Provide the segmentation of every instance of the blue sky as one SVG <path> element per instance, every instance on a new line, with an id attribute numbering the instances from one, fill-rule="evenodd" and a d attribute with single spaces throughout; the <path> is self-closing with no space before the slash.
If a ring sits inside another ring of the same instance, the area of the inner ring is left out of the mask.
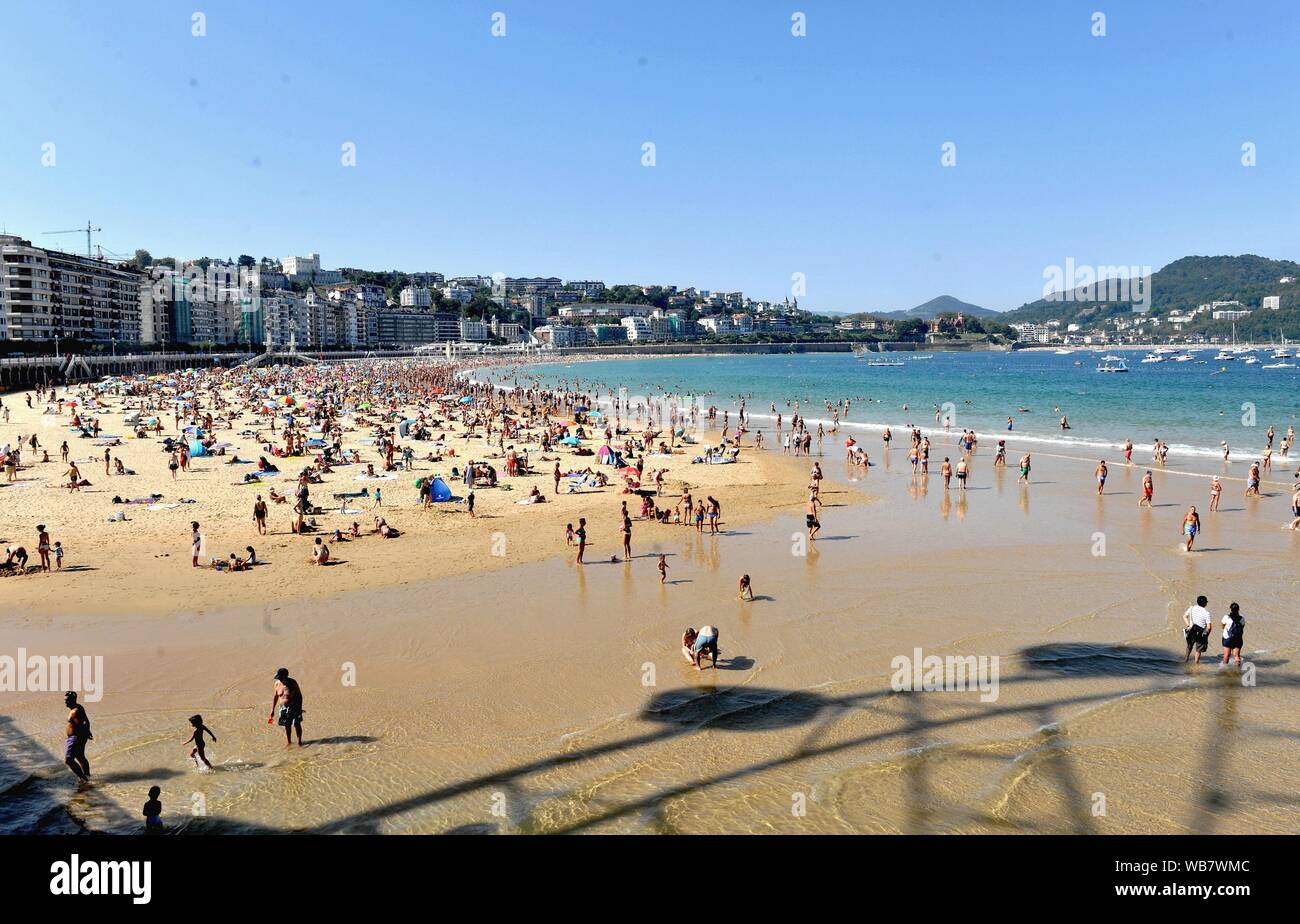
<path id="1" fill-rule="evenodd" d="M 187 257 L 321 253 L 324 265 L 678 284 L 780 299 L 803 272 L 807 307 L 846 310 L 906 308 L 944 292 L 993 308 L 1012 308 L 1041 294 L 1044 267 L 1065 264 L 1160 266 L 1185 254 L 1251 254 L 1300 259 L 1300 4 L 1292 2 L 822 2 L 579 2 L 528 0 L 437 2 L 0 2 L 0 49 L 7 85 L 0 115 L 0 222 L 10 231 L 65 250 L 84 247 L 84 238 L 40 234 L 95 221 L 105 249 Z M 806 13 L 807 37 L 791 36 L 793 11 Z M 207 36 L 191 36 L 191 13 L 206 14 Z M 356 144 L 357 166 L 340 165 L 342 143 Z M 1107 14 L 1105 37 L 1090 34 L 1096 9 Z M 939 163 L 943 143 L 956 144 L 956 167 Z M 656 166 L 642 167 L 642 143 L 655 144 Z M 1256 145 L 1257 166 L 1241 166 L 1245 142 Z M 505 37 L 490 34 L 495 11 L 505 13 Z M 40 163 L 45 142 L 55 143 L 55 167 Z"/>

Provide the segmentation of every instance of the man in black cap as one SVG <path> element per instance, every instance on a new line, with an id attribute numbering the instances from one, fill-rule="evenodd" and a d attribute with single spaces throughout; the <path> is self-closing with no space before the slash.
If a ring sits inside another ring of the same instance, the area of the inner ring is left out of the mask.
<path id="1" fill-rule="evenodd" d="M 288 669 L 283 666 L 276 671 L 271 715 L 268 718 L 268 724 L 276 718 L 278 709 L 278 724 L 285 729 L 286 739 L 286 747 L 292 746 L 292 730 L 296 728 L 298 747 L 302 746 L 302 710 L 303 697 L 298 683 L 290 677 Z"/>
<path id="2" fill-rule="evenodd" d="M 80 780 L 88 782 L 90 775 L 90 767 L 85 754 L 86 743 L 92 738 L 89 719 L 83 706 L 77 702 L 77 693 L 68 690 L 65 694 L 65 705 L 69 710 L 65 730 L 66 738 L 65 763 Z"/>

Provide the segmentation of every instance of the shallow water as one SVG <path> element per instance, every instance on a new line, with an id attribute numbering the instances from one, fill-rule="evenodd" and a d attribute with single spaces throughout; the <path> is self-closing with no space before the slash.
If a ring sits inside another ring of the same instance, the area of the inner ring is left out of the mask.
<path id="1" fill-rule="evenodd" d="M 1156 511 L 1135 510 L 1136 471 L 1116 471 L 1105 499 L 1090 497 L 1090 466 L 1051 457 L 1039 462 L 1041 482 L 1024 489 L 980 454 L 966 496 L 945 495 L 937 476 L 918 484 L 897 452 L 864 474 L 831 462 L 822 541 L 804 550 L 801 517 L 783 516 L 710 539 L 685 528 L 636 524 L 632 564 L 608 562 L 618 540 L 614 521 L 592 523 L 592 562 L 581 569 L 566 559 L 272 609 L 176 613 L 172 618 L 27 620 L 0 631 L 6 649 L 104 652 L 110 693 L 91 711 L 97 738 L 89 753 L 100 782 L 78 794 L 60 763 L 62 709 L 46 695 L 15 696 L 0 758 L 0 823 L 4 830 L 136 830 L 148 785 L 162 785 L 167 822 L 188 831 L 459 832 L 1293 832 L 1300 828 L 1300 720 L 1294 610 L 1296 535 L 1277 529 L 1284 498 L 1245 506 L 1235 500 L 1205 526 L 1204 553 L 1188 556 L 1175 545 L 1181 505 L 1201 497 L 1203 479 L 1159 473 Z M 1233 598 L 1248 616 L 1247 650 L 1258 674 L 1253 688 L 1209 665 L 1187 672 L 1181 663 L 1181 612 L 1202 591 L 1216 616 Z M 892 658 L 923 653 L 1000 658 L 998 699 L 984 703 L 977 691 L 906 693 L 891 689 Z M 284 751 L 280 731 L 265 724 L 273 670 L 288 664 L 306 692 L 306 749 Z M 722 629 L 719 669 L 694 672 L 676 649 L 683 628 L 708 622 Z M 184 756 L 185 717 L 198 710 L 220 738 L 209 752 L 217 771 L 199 774 Z M 750 572 L 759 600 L 736 602 L 735 582 Z M 654 565 L 658 550 L 669 554 L 671 584 L 660 587 Z M 880 495 L 877 504 L 837 506 L 854 489 Z M 1093 554 L 1098 531 L 1108 539 L 1104 557 Z"/>

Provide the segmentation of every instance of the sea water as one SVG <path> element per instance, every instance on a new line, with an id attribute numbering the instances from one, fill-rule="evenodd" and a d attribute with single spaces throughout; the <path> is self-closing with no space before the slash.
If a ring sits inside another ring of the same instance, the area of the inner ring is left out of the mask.
<path id="1" fill-rule="evenodd" d="M 772 404 L 787 422 L 796 406 L 812 425 L 832 422 L 825 403 L 849 399 L 852 407 L 841 423 L 846 432 L 913 426 L 934 430 L 936 409 L 955 431 L 974 429 L 986 445 L 992 439 L 1011 437 L 1018 443 L 1068 446 L 1088 456 L 1118 449 L 1130 438 L 1137 453 L 1145 453 L 1157 437 L 1170 446 L 1172 456 L 1220 457 L 1222 440 L 1243 450 L 1262 448 L 1270 424 L 1278 431 L 1275 446 L 1296 419 L 1300 368 L 1265 369 L 1267 351 L 1259 351 L 1260 364 L 1215 361 L 1215 349 L 1205 349 L 1191 362 L 1140 363 L 1142 353 L 1127 352 L 1128 374 L 1098 373 L 1101 354 L 1083 352 L 1061 355 L 1046 351 L 873 354 L 872 359 L 901 362 L 902 366 L 872 366 L 850 354 L 704 355 L 547 363 L 496 374 L 493 379 L 502 384 L 535 376 L 550 386 L 576 383 L 602 394 L 625 386 L 634 404 L 637 396 L 691 395 L 703 409 L 711 405 L 735 413 L 743 396 L 752 427 L 773 433 Z M 1061 416 L 1069 418 L 1070 430 L 1060 429 Z"/>

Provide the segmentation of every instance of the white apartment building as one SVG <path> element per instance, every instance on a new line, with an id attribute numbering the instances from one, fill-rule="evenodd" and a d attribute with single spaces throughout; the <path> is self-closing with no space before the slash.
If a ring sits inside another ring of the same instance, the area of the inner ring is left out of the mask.
<path id="1" fill-rule="evenodd" d="M 1010 326 L 1017 331 L 1019 340 L 1025 342 L 1049 343 L 1049 329 L 1046 325 L 1030 324 L 1016 324 Z M 1116 327 L 1120 329 L 1120 325 L 1117 321 Z"/>
<path id="2" fill-rule="evenodd" d="M 490 339 L 487 325 L 484 322 L 475 320 L 460 320 L 460 340 L 466 342 L 485 342 Z"/>
<path id="3" fill-rule="evenodd" d="M 473 297 L 473 290 L 468 287 L 452 284 L 442 288 L 443 298 L 464 305 L 469 304 Z"/>
<path id="4" fill-rule="evenodd" d="M 307 256 L 290 256 L 282 258 L 281 262 L 284 275 L 295 281 L 306 282 L 314 282 L 318 284 L 330 284 L 342 281 L 341 271 L 321 269 L 320 253 L 313 253 Z"/>
<path id="5" fill-rule="evenodd" d="M 586 346 L 590 343 L 590 332 L 587 327 L 558 324 L 556 325 L 545 325 L 535 329 L 534 334 L 539 341 L 555 348 L 577 347 Z"/>
<path id="6" fill-rule="evenodd" d="M 429 288 L 413 286 L 408 286 L 400 291 L 399 301 L 400 307 L 421 308 L 428 308 L 432 306 L 432 297 Z"/>
<path id="7" fill-rule="evenodd" d="M 1269 310 L 1280 310 L 1280 296 L 1265 296 L 1262 300 L 1262 308 Z"/>
<path id="8" fill-rule="evenodd" d="M 271 294 L 260 298 L 259 302 L 264 339 L 268 334 L 275 348 L 287 347 L 291 342 L 299 348 L 308 348 L 316 345 L 313 340 L 313 329 L 311 311 L 305 297 L 289 291 L 276 291 Z"/>

